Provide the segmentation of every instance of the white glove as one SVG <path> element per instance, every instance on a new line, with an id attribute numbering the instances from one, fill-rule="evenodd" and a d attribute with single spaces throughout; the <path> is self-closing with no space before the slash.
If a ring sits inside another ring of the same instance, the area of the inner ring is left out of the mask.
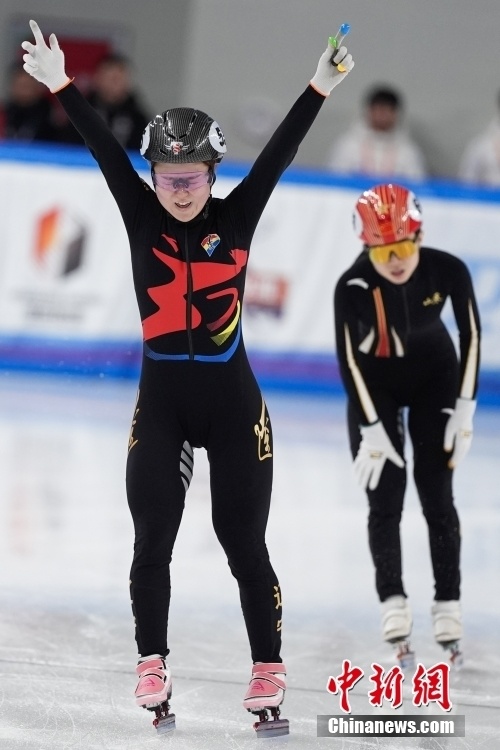
<path id="1" fill-rule="evenodd" d="M 69 83 L 71 79 L 65 74 L 64 54 L 60 48 L 55 34 L 51 34 L 49 38 L 50 48 L 46 45 L 41 31 L 36 21 L 30 20 L 30 26 L 34 36 L 36 44 L 34 45 L 27 41 L 23 42 L 21 46 L 28 53 L 23 56 L 24 63 L 23 67 L 25 71 L 37 80 L 46 85 L 50 90 L 53 93 L 59 90 Z"/>
<path id="2" fill-rule="evenodd" d="M 472 399 L 465 399 L 460 397 L 456 399 L 455 409 L 452 411 L 445 428 L 444 441 L 443 447 L 446 452 L 453 452 L 448 462 L 449 469 L 452 469 L 456 467 L 469 451 L 471 445 L 473 433 L 473 418 L 476 407 L 476 401 Z"/>
<path id="3" fill-rule="evenodd" d="M 358 482 L 363 489 L 376 490 L 386 460 L 391 460 L 398 468 L 404 468 L 404 460 L 397 452 L 387 434 L 381 420 L 373 424 L 360 428 L 362 438 L 360 446 L 353 465 L 355 474 Z"/>
<path id="4" fill-rule="evenodd" d="M 317 91 L 327 97 L 336 85 L 337 86 L 348 74 L 354 66 L 354 62 L 351 54 L 348 54 L 345 46 L 341 46 L 337 51 L 333 59 L 334 65 L 331 59 L 336 48 L 329 43 L 327 49 L 320 58 L 316 72 L 310 83 Z M 340 72 L 337 66 L 340 62 L 345 69 L 345 72 Z"/>

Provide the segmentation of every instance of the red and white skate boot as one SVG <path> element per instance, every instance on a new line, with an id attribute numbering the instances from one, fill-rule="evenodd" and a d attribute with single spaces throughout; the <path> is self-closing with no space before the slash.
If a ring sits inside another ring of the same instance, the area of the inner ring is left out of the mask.
<path id="1" fill-rule="evenodd" d="M 289 722 L 285 719 L 280 719 L 280 706 L 283 702 L 286 688 L 285 680 L 286 674 L 286 666 L 281 663 L 255 663 L 252 668 L 252 676 L 242 705 L 250 712 L 260 717 L 254 725 L 257 735 L 266 737 L 284 735 L 289 734 Z"/>
<path id="2" fill-rule="evenodd" d="M 139 679 L 135 694 L 136 704 L 147 709 L 155 712 L 157 718 L 152 722 L 160 735 L 175 728 L 175 715 L 170 713 L 169 700 L 172 693 L 172 681 L 170 668 L 162 656 L 155 654 L 150 656 L 141 658 L 136 668 Z"/>

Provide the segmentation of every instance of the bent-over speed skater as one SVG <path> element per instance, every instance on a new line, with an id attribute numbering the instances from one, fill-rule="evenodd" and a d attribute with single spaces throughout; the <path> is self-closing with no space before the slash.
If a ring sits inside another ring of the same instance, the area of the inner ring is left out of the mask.
<path id="1" fill-rule="evenodd" d="M 382 610 L 382 638 L 395 645 L 401 666 L 412 667 L 415 660 L 409 641 L 412 625 L 411 610 L 403 584 L 400 528 L 407 478 L 404 445 L 406 427 L 413 447 L 413 475 L 428 531 L 435 590 L 431 611 L 435 640 L 447 649 L 452 663 L 460 664 L 462 628 L 460 600 L 460 527 L 452 489 L 453 472 L 471 446 L 478 380 L 480 349 L 480 321 L 470 274 L 463 260 L 445 251 L 422 246 L 422 212 L 414 193 L 399 184 L 380 184 L 362 193 L 354 210 L 354 225 L 363 245 L 362 252 L 335 285 L 334 307 L 337 353 L 341 375 L 348 397 L 348 428 L 355 473 L 369 500 L 368 540 L 375 571 L 375 583 Z M 450 299 L 459 334 L 460 358 L 441 316 L 446 300 Z"/>

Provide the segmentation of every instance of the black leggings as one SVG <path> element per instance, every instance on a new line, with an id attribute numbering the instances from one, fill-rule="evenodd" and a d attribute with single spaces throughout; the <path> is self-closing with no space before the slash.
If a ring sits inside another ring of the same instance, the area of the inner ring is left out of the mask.
<path id="1" fill-rule="evenodd" d="M 253 661 L 280 662 L 282 608 L 279 583 L 270 562 L 265 540 L 272 485 L 273 451 L 271 425 L 264 401 L 246 358 L 239 357 L 227 363 L 173 362 L 144 362 L 129 443 L 127 470 L 127 494 L 135 530 L 134 554 L 130 578 L 130 588 L 139 655 L 168 654 L 167 635 L 170 595 L 170 562 L 184 507 L 186 491 L 192 474 L 192 448 L 205 447 L 209 459 L 213 527 L 227 557 L 231 573 L 236 578 Z"/>
<path id="2" fill-rule="evenodd" d="M 460 527 L 452 491 L 452 472 L 447 465 L 449 455 L 443 449 L 444 428 L 448 417 L 441 409 L 454 406 L 454 383 L 443 383 L 441 388 L 438 381 L 434 380 L 413 395 L 408 405 L 408 432 L 413 446 L 414 478 L 422 509 L 428 528 L 431 560 L 435 584 L 435 600 L 456 600 L 460 598 Z M 386 461 L 376 490 L 367 490 L 369 506 L 368 530 L 369 544 L 376 575 L 376 589 L 381 602 L 394 595 L 406 596 L 403 584 L 400 533 L 400 527 L 406 483 L 406 469 L 397 468 L 392 462 Z M 378 414 L 395 448 L 403 455 L 404 437 L 403 408 L 400 397 L 377 393 Z M 361 439 L 358 422 L 351 404 L 348 404 L 348 423 L 352 456 L 356 456 Z"/>

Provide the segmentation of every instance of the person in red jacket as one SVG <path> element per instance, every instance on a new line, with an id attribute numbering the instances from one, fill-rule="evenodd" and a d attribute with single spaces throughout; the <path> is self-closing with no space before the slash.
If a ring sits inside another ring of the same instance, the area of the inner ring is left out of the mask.
<path id="1" fill-rule="evenodd" d="M 413 620 L 402 579 L 400 527 L 407 478 L 404 451 L 405 416 L 413 451 L 413 475 L 428 529 L 435 588 L 432 612 L 435 639 L 450 650 L 452 662 L 461 658 L 459 644 L 462 634 L 460 603 L 460 525 L 452 494 L 453 471 L 466 455 L 471 443 L 477 390 L 480 349 L 480 321 L 470 274 L 464 262 L 451 254 L 422 245 L 422 217 L 420 205 L 412 192 L 398 184 L 381 184 L 363 192 L 356 204 L 354 218 L 358 236 L 364 245 L 361 253 L 339 280 L 335 288 L 334 309 L 338 363 L 348 398 L 348 426 L 355 473 L 361 486 L 366 490 L 369 504 L 368 535 L 375 572 L 376 589 L 381 602 L 383 638 L 396 645 L 402 665 L 411 665 L 414 658 L 408 644 Z M 440 313 L 450 298 L 460 337 L 460 361 Z"/>
<path id="2" fill-rule="evenodd" d="M 279 582 L 270 562 L 264 538 L 272 493 L 273 443 L 269 413 L 245 353 L 241 322 L 245 277 L 252 238 L 268 199 L 333 88 L 347 76 L 354 64 L 345 47 L 328 47 L 320 59 L 315 74 L 242 181 L 223 200 L 211 196 L 216 167 L 226 153 L 226 140 L 218 123 L 202 111 L 184 107 L 164 110 L 146 126 L 140 152 L 150 164 L 154 190 L 139 177 L 119 142 L 66 75 L 63 54 L 53 34 L 47 47 L 37 23 L 30 21 L 36 44 L 23 42 L 25 69 L 56 94 L 66 113 L 94 155 L 121 212 L 129 238 L 136 295 L 143 326 L 144 350 L 138 398 L 130 436 L 127 470 L 127 494 L 135 528 L 135 542 L 130 585 L 139 655 L 137 705 L 155 709 L 161 727 L 172 728 L 168 704 L 173 682 L 166 660 L 171 558 L 193 469 L 193 448 L 206 448 L 209 459 L 213 525 L 238 585 L 253 663 L 251 680 L 242 705 L 260 717 L 266 733 L 286 733 L 288 722 L 277 719 L 284 695 L 286 670 L 281 657 L 282 599 Z M 265 722 L 269 709 L 275 721 Z"/>

